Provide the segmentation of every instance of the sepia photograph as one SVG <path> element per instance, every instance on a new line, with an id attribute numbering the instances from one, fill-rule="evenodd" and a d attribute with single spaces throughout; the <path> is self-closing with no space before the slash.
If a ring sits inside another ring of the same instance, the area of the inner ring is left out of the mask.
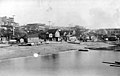
<path id="1" fill-rule="evenodd" d="M 0 76 L 120 76 L 120 0 L 0 0 Z"/>

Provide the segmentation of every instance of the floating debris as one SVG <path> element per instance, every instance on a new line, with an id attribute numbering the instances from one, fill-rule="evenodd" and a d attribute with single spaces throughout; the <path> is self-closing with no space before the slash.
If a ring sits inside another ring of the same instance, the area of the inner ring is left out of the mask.
<path id="1" fill-rule="evenodd" d="M 120 65 L 120 62 L 116 61 L 115 62 L 115 63 Z"/>
<path id="2" fill-rule="evenodd" d="M 116 63 L 110 62 L 103 62 L 102 63 L 110 64 L 114 64 Z"/>
<path id="3" fill-rule="evenodd" d="M 109 65 L 115 67 L 120 67 L 120 65 L 115 65 L 117 64 L 113 65 Z"/>
<path id="4" fill-rule="evenodd" d="M 110 66 L 116 67 L 120 67 L 120 62 L 116 61 L 114 62 L 101 62 L 103 63 L 110 64 Z"/>
<path id="5" fill-rule="evenodd" d="M 77 51 L 88 51 L 88 49 L 80 49 Z"/>

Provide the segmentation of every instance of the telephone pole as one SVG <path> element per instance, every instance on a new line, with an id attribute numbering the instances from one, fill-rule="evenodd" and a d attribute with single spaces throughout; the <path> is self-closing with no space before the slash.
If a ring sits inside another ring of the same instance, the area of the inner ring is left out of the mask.
<path id="1" fill-rule="evenodd" d="M 50 28 L 51 21 L 47 21 L 49 22 L 49 26 Z"/>
<path id="2" fill-rule="evenodd" d="M 13 16 L 13 27 L 12 25 L 13 29 L 13 37 L 15 33 L 14 31 L 15 27 L 14 29 L 14 19 L 15 15 L 11 15 Z"/>

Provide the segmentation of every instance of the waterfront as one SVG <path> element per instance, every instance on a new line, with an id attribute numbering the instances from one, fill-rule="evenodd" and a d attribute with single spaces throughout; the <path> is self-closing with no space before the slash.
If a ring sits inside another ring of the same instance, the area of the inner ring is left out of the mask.
<path id="1" fill-rule="evenodd" d="M 44 43 L 40 45 L 34 46 L 22 46 L 14 45 L 6 47 L 0 48 L 0 75 L 3 76 L 118 76 L 120 75 L 119 70 L 120 72 L 120 67 L 113 67 L 109 64 L 101 63 L 104 62 L 111 62 L 120 61 L 120 53 L 119 51 L 117 52 L 113 50 L 96 50 L 88 49 L 88 51 L 79 51 L 77 50 L 84 49 L 85 49 L 85 47 L 99 48 L 103 47 L 114 46 L 112 45 L 101 42 L 82 42 L 79 44 L 75 44 L 64 42 L 56 42 L 52 41 L 47 44 Z M 38 39 L 31 39 L 32 41 L 29 40 L 29 42 L 38 42 Z M 39 53 L 39 55 L 38 57 L 34 57 L 33 54 L 35 53 Z M 2 43 L 1 45 L 3 45 Z"/>
<path id="2" fill-rule="evenodd" d="M 3 76 L 119 76 L 120 74 L 120 68 L 118 67 L 112 67 L 107 64 L 101 63 L 104 61 L 112 62 L 116 61 L 120 61 L 120 52 L 106 51 L 99 51 L 89 50 L 89 52 L 82 52 L 73 50 L 73 51 L 66 52 L 57 54 L 53 54 L 49 55 L 40 56 L 36 58 L 32 56 L 29 57 L 17 58 L 2 60 L 0 63 L 0 75 Z"/>

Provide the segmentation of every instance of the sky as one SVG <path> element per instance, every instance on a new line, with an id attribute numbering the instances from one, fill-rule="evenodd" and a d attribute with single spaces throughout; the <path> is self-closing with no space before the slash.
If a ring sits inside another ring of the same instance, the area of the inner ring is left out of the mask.
<path id="1" fill-rule="evenodd" d="M 50 24 L 54 26 L 69 26 L 78 25 L 83 26 L 87 28 L 97 29 L 98 28 L 120 28 L 120 0 L 0 0 L 0 17 L 6 16 L 11 17 L 14 15 L 15 21 L 22 25 L 30 23 L 42 23 L 49 24 L 49 21 L 51 21 Z"/>

